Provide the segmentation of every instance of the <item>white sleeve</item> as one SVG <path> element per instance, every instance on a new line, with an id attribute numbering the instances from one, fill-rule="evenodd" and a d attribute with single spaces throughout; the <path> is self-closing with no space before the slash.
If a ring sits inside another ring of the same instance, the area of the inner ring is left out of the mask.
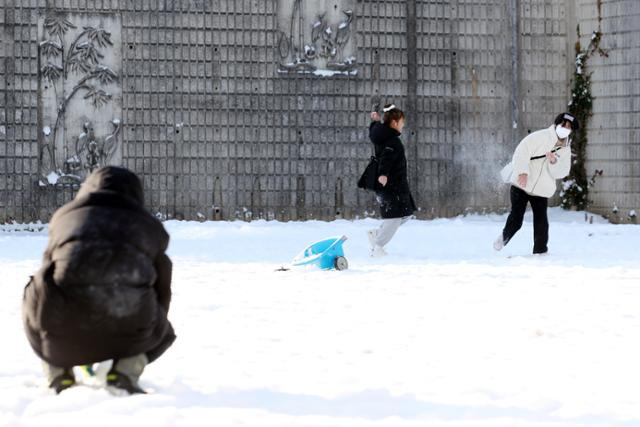
<path id="1" fill-rule="evenodd" d="M 516 177 L 521 174 L 529 174 L 529 164 L 531 156 L 530 152 L 529 143 L 531 140 L 530 136 L 527 136 L 520 142 L 516 148 L 514 153 L 512 162 L 513 168 L 513 173 Z"/>

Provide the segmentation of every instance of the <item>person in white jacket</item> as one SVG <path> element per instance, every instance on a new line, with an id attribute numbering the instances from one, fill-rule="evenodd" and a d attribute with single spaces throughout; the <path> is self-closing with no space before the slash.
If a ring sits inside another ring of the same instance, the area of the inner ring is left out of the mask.
<path id="1" fill-rule="evenodd" d="M 515 150 L 512 161 L 512 171 L 509 181 L 511 185 L 510 190 L 511 210 L 503 230 L 494 243 L 494 249 L 501 250 L 522 226 L 524 215 L 529 202 L 533 212 L 534 240 L 533 254 L 543 254 L 547 252 L 548 234 L 549 225 L 547 215 L 548 199 L 556 192 L 556 180 L 566 177 L 570 171 L 571 164 L 570 133 L 579 129 L 579 122 L 574 116 L 568 113 L 561 113 L 556 118 L 553 125 L 548 128 L 531 133 L 520 142 Z"/>

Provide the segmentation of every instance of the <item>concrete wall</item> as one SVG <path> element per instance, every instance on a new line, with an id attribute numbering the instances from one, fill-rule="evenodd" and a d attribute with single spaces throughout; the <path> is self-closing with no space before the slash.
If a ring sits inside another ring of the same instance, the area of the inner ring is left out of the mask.
<path id="1" fill-rule="evenodd" d="M 596 169 L 603 170 L 603 176 L 597 179 L 591 191 L 592 210 L 608 216 L 614 221 L 635 222 L 628 214 L 633 211 L 640 212 L 640 2 L 632 0 L 606 0 L 601 3 L 601 19 L 599 23 L 597 2 L 578 0 L 576 10 L 582 35 L 581 42 L 586 45 L 591 34 L 600 25 L 603 34 L 601 46 L 608 53 L 608 57 L 593 56 L 588 65 L 588 71 L 592 72 L 593 114 L 589 129 L 587 173 L 589 177 Z"/>
<path id="2" fill-rule="evenodd" d="M 0 108 L 0 219 L 45 220 L 60 205 L 71 198 L 91 166 L 90 141 L 94 140 L 94 163 L 120 164 L 137 172 L 143 179 L 148 207 L 161 217 L 196 219 L 324 219 L 376 215 L 374 198 L 354 186 L 372 151 L 367 137 L 368 113 L 373 103 L 394 102 L 407 111 L 409 124 L 403 136 L 407 148 L 411 182 L 421 217 L 452 215 L 470 210 L 498 210 L 506 207 L 506 191 L 494 178 L 518 141 L 529 132 L 547 126 L 568 100 L 572 0 L 496 0 L 404 1 L 341 0 L 312 2 L 297 0 L 0 0 L 0 97 L 5 101 Z M 84 24 L 108 30 L 112 42 L 97 49 L 118 81 L 99 81 L 78 91 L 62 115 L 55 142 L 51 131 L 59 114 L 51 97 L 65 99 L 83 79 L 81 72 L 65 74 L 54 91 L 41 70 L 56 58 L 46 58 L 43 42 L 53 38 L 44 22 L 51 17 L 66 19 L 77 28 L 70 28 L 63 39 L 66 50 Z M 313 40 L 313 27 L 321 19 L 327 34 Z M 49 152 L 53 150 L 59 172 L 53 176 Z M 94 123 L 92 136 L 81 127 L 86 121 Z"/>

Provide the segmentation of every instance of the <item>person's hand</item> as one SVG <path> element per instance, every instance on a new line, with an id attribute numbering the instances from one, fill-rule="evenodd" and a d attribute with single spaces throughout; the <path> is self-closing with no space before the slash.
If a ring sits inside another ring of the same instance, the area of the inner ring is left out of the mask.
<path id="1" fill-rule="evenodd" d="M 548 159 L 551 164 L 555 164 L 557 161 L 557 157 L 555 153 L 551 152 L 548 152 L 545 154 L 547 159 Z"/>
<path id="2" fill-rule="evenodd" d="M 380 116 L 378 112 L 374 111 L 375 112 L 371 112 L 370 116 L 373 122 L 374 121 L 379 121 L 381 120 Z"/>
<path id="3" fill-rule="evenodd" d="M 517 182 L 519 186 L 523 189 L 525 189 L 527 185 L 528 174 L 521 174 L 519 176 L 518 174 Z"/>
<path id="4" fill-rule="evenodd" d="M 387 176 L 382 175 L 378 177 L 378 181 L 384 188 L 386 185 L 388 180 Z"/>

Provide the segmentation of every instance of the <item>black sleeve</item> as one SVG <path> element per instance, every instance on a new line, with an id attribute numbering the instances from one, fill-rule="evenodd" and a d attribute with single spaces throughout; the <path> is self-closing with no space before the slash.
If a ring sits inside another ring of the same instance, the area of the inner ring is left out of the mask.
<path id="1" fill-rule="evenodd" d="M 377 144 L 381 143 L 380 142 L 380 134 L 383 129 L 382 128 L 383 124 L 377 121 L 373 121 L 370 123 L 369 130 L 369 137 L 372 143 Z"/>
<path id="2" fill-rule="evenodd" d="M 156 260 L 155 265 L 157 277 L 154 287 L 160 304 L 168 313 L 172 294 L 171 291 L 172 263 L 166 254 L 162 253 Z"/>

